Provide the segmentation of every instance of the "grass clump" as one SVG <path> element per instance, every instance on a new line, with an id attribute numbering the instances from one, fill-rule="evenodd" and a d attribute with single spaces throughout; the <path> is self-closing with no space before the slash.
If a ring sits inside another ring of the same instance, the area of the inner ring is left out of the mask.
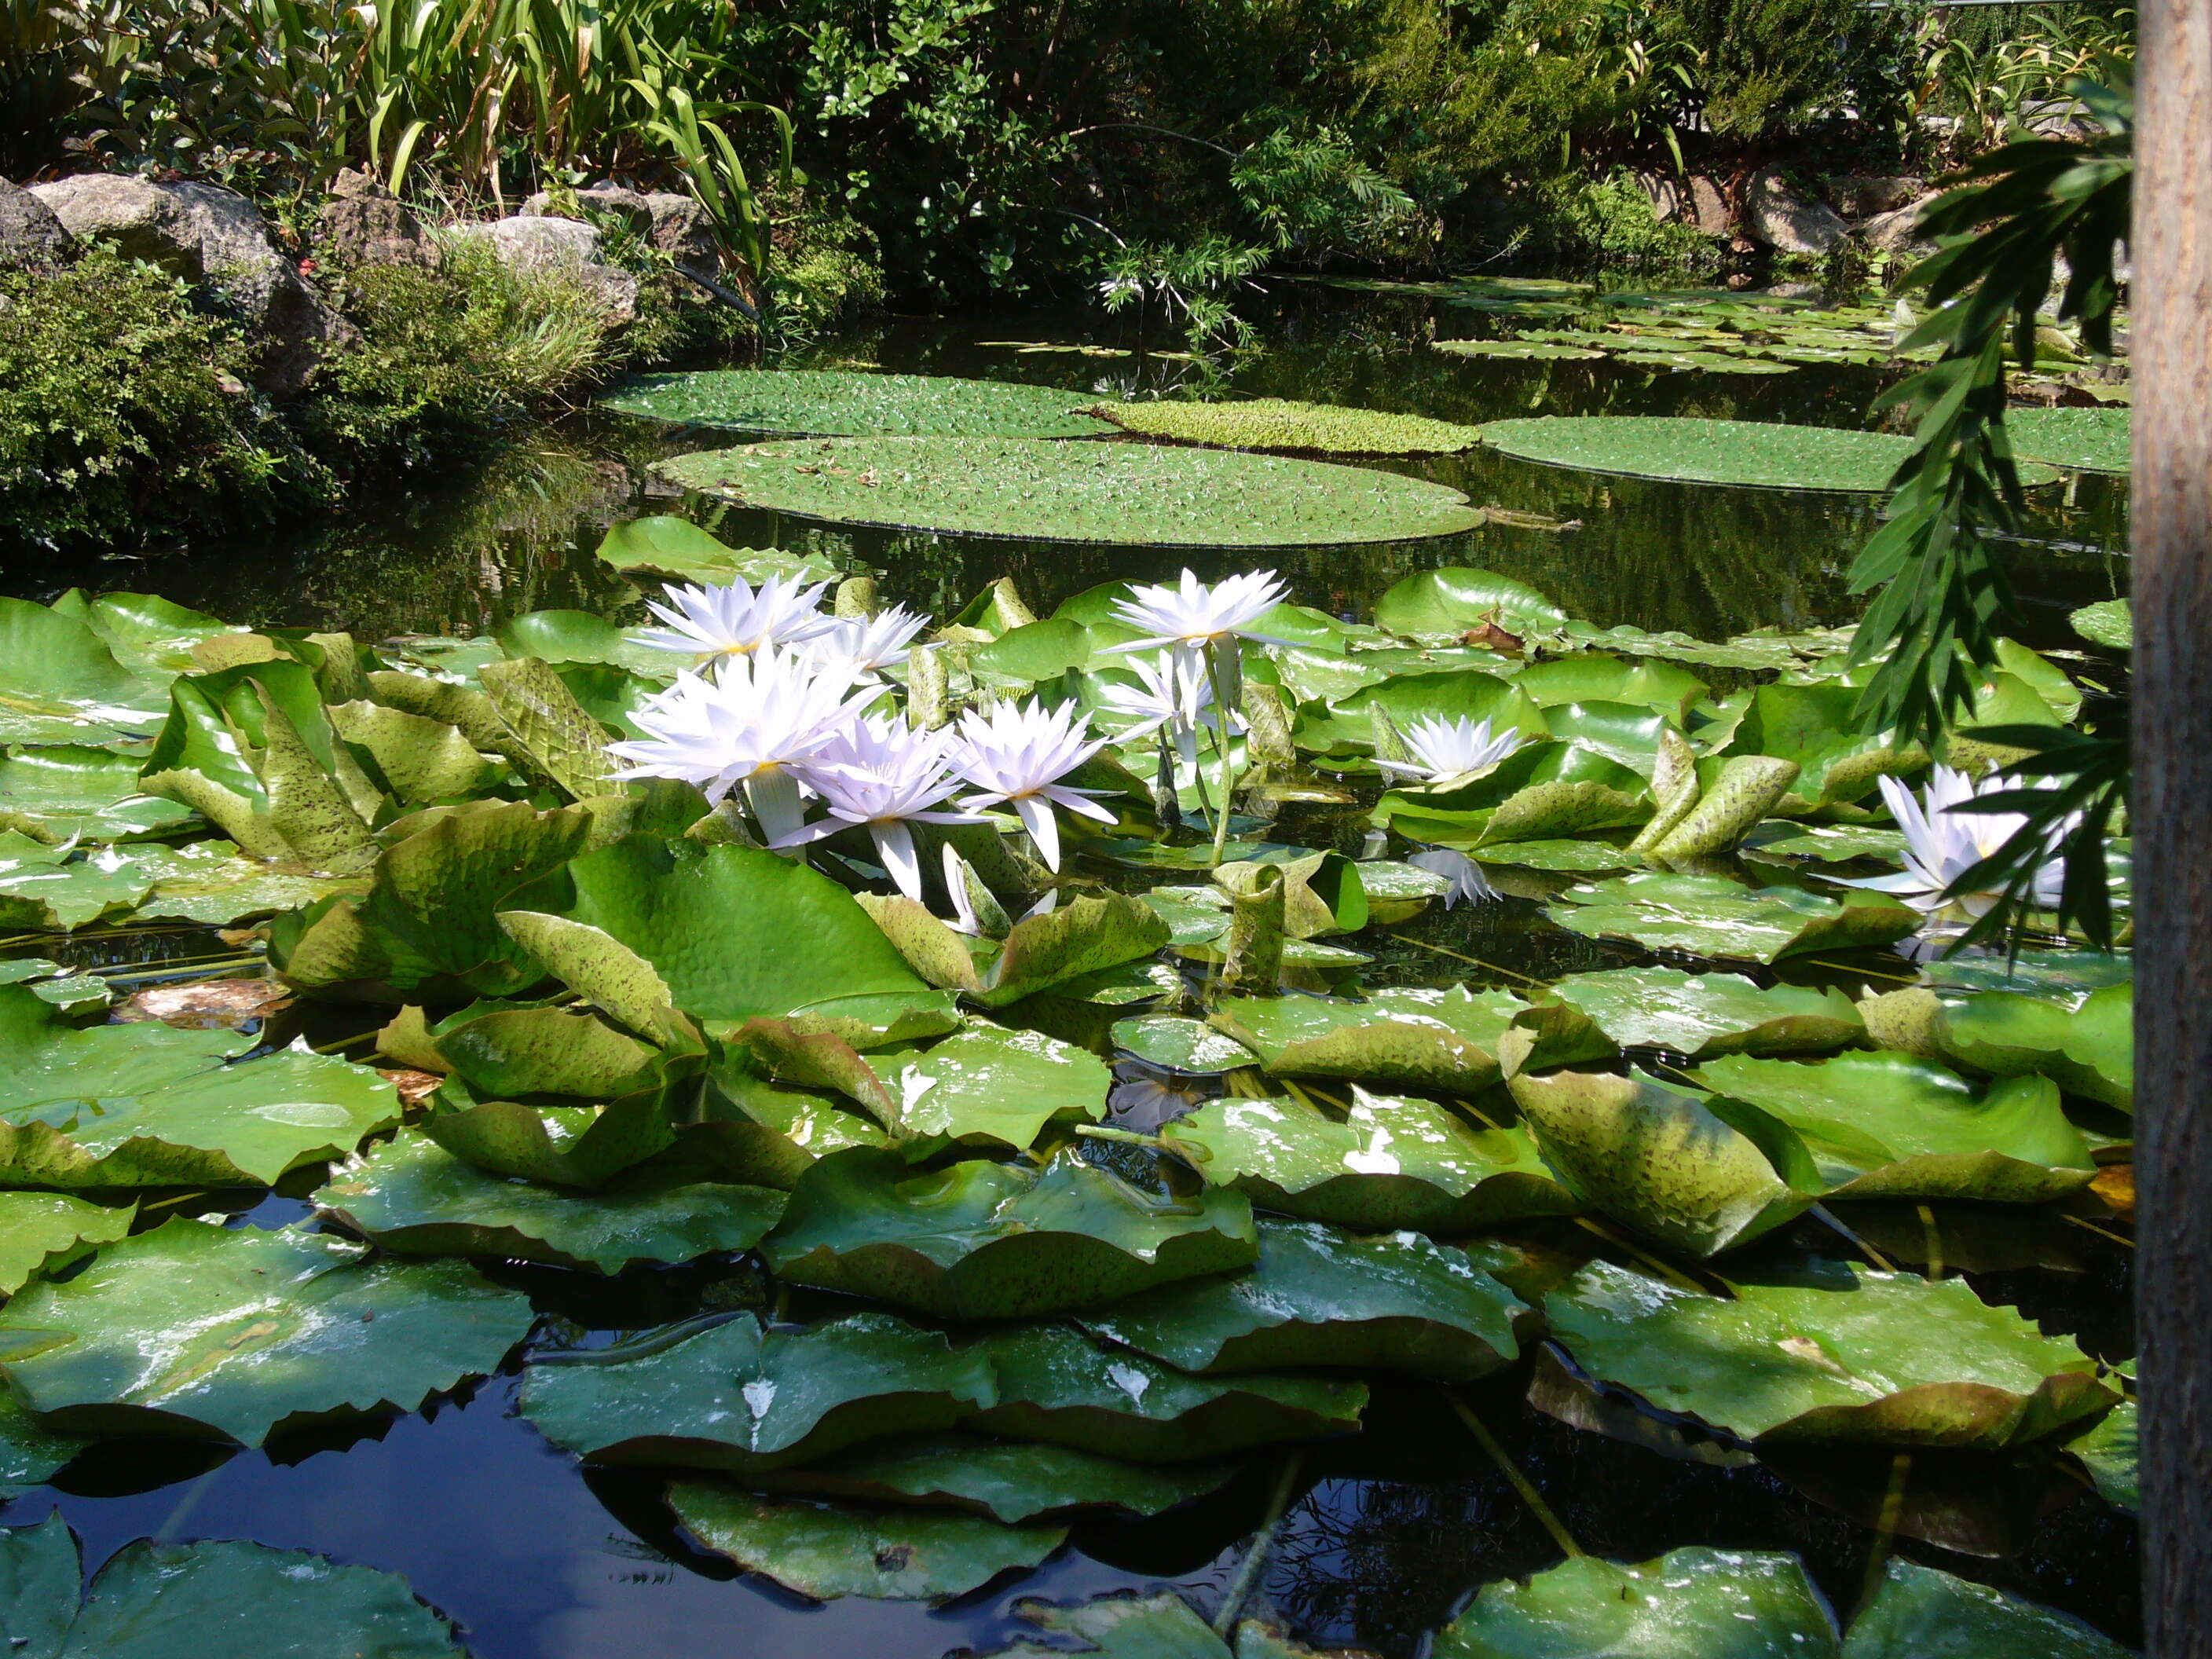
<path id="1" fill-rule="evenodd" d="M 1425 417 L 1279 399 L 1256 399 L 1239 402 L 1209 404 L 1158 401 L 1105 404 L 1097 411 L 1126 430 L 1143 436 L 1213 447 L 1371 455 L 1408 455 L 1456 453 L 1474 447 L 1480 439 L 1480 428 Z"/>

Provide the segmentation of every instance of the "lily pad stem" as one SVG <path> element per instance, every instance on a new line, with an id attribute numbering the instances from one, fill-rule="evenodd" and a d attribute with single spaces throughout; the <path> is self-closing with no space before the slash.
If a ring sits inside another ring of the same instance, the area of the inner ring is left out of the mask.
<path id="1" fill-rule="evenodd" d="M 1536 1519 L 1570 1559 L 1579 1559 L 1585 1553 L 1468 1403 L 1455 1391 L 1447 1396 L 1463 1424 L 1521 1497 Z"/>
<path id="2" fill-rule="evenodd" d="M 1206 659 L 1218 721 L 1214 732 L 1219 763 L 1219 780 L 1210 867 L 1218 867 L 1224 862 L 1228 828 L 1234 795 L 1229 712 L 1231 703 L 1224 653 L 1240 649 L 1235 635 L 1217 636 L 1206 647 Z"/>
<path id="3" fill-rule="evenodd" d="M 1911 1461 L 1911 1452 L 1900 1449 L 1894 1454 L 1885 1493 L 1863 1577 L 1859 1606 L 1863 1607 L 1879 1588 L 1902 1513 Z"/>
<path id="4" fill-rule="evenodd" d="M 1824 1205 L 1815 1204 L 1811 1212 L 1814 1218 L 1826 1225 L 1865 1255 L 1877 1269 L 1885 1272 L 1895 1272 L 1895 1267 L 1876 1249 L 1840 1220 Z"/>
<path id="5" fill-rule="evenodd" d="M 1542 981 L 1403 933 L 1393 932 L 1387 934 L 1389 938 L 1466 963 L 1481 968 L 1489 972 L 1532 986 L 1544 984 Z"/>
<path id="6" fill-rule="evenodd" d="M 1145 1146 L 1157 1152 L 1166 1152 L 1170 1150 L 1164 1141 L 1159 1137 L 1108 1126 L 1078 1124 L 1073 1130 L 1078 1136 L 1112 1142 Z"/>
<path id="7" fill-rule="evenodd" d="M 1289 1504 L 1291 1495 L 1303 1467 L 1304 1449 L 1299 1448 L 1288 1453 L 1279 1471 L 1265 1518 L 1215 1614 L 1212 1626 L 1216 1634 L 1226 1639 L 1263 1568 Z"/>

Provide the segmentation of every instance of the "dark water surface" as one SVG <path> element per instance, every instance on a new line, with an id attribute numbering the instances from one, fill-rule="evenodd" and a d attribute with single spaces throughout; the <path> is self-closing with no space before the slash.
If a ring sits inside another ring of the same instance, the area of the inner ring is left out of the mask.
<path id="1" fill-rule="evenodd" d="M 995 576 L 1012 574 L 1039 613 L 1098 581 L 1273 566 L 1304 603 L 1364 616 L 1390 582 L 1437 564 L 1475 564 L 1534 583 L 1580 617 L 1717 638 L 1753 628 L 1842 623 L 1856 614 L 1843 574 L 1873 520 L 1869 499 L 1674 485 L 1550 469 L 1486 453 L 1403 465 L 1490 505 L 1574 525 L 1567 529 L 1487 526 L 1458 538 L 1378 548 L 1218 556 L 832 529 L 670 497 L 643 470 L 658 453 L 714 441 L 583 413 L 533 433 L 481 471 L 299 534 L 72 567 L 0 569 L 4 591 L 46 600 L 68 586 L 155 592 L 240 623 L 350 629 L 358 636 L 480 634 L 519 612 L 562 605 L 635 615 L 637 594 L 593 555 L 606 525 L 647 512 L 694 511 L 730 544 L 812 547 L 880 578 L 884 598 L 947 614 Z M 353 1437 L 301 1438 L 231 1457 L 161 1443 L 111 1443 L 6 1507 L 5 1523 L 40 1520 L 57 1504 L 84 1538 L 88 1567 L 132 1538 L 249 1537 L 398 1572 L 457 1622 L 479 1659 L 934 1659 L 1020 1638 L 1019 1598 L 1076 1599 L 1121 1587 L 1180 1586 L 1205 1610 L 1233 1577 L 1266 1508 L 1281 1453 L 1262 1453 L 1223 1492 L 1166 1517 L 1084 1527 L 1044 1568 L 941 1608 L 850 1600 L 816 1607 L 689 1547 L 647 1475 L 587 1474 L 514 1415 L 512 1376 Z M 891 320 L 786 356 L 784 364 L 989 375 L 1127 396 L 1187 383 L 1476 421 L 1535 413 L 1681 413 L 1856 425 L 1880 380 L 1857 368 L 1734 380 L 1599 363 L 1464 360 L 1429 350 L 1427 339 L 1481 332 L 1476 320 L 1426 303 L 1289 289 L 1266 331 L 1269 349 L 1216 385 L 1192 363 L 1126 351 L 1135 334 L 1096 315 L 1011 314 L 985 321 Z M 1433 1389 L 1381 1385 L 1358 1436 L 1310 1448 L 1255 1600 L 1305 1639 L 1409 1659 L 1481 1583 L 1552 1565 L 1559 1548 Z M 1798 1551 L 1839 1607 L 1856 1600 L 1895 1469 L 1887 1451 L 1841 1451 L 1721 1468 L 1708 1447 L 1645 1445 L 1571 1426 L 1602 1407 L 1528 1360 L 1468 1395 L 1571 1534 L 1589 1552 L 1638 1560 L 1688 1543 Z M 2075 1611 L 2124 1641 L 2137 1639 L 2134 1527 L 2047 1454 L 2006 1460 L 1919 1456 L 1893 1518 L 1901 1553 Z M 2014 1304 L 2108 1360 L 2130 1354 L 2124 1249 L 2057 1218 L 1953 1209 L 1942 1249 L 1990 1300 Z M 1377 957 L 1370 981 L 1507 984 L 1644 959 L 1549 927 L 1531 892 L 1495 904 L 1431 914 L 1356 945 Z M 2014 552 L 2027 643 L 2066 647 L 2065 611 L 2124 590 L 2124 490 L 2095 479 L 2039 494 L 2038 533 Z M 507 1269 L 571 1342 L 747 1298 L 747 1270 L 691 1267 L 600 1282 L 552 1270 Z M 1853 1224 L 1906 1265 L 1926 1254 L 1920 1221 L 1859 1206 Z M 283 1225 L 308 1212 L 298 1196 L 240 1199 L 238 1224 Z M 1847 1248 L 1810 1218 L 1747 1254 Z M 1021 352 L 1002 340 L 1108 349 Z M 1791 976 L 1863 986 L 1814 964 Z"/>

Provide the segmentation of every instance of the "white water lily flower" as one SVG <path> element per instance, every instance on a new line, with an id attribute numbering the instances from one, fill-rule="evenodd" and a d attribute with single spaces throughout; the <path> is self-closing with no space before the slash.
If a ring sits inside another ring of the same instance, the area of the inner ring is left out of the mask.
<path id="1" fill-rule="evenodd" d="M 1140 630 L 1144 638 L 1107 647 L 1103 654 L 1167 647 L 1194 671 L 1202 653 L 1223 641 L 1239 636 L 1276 645 L 1288 642 L 1253 632 L 1249 624 L 1285 599 L 1288 587 L 1273 571 L 1255 572 L 1230 576 L 1213 585 L 1202 584 L 1187 567 L 1176 586 L 1154 585 L 1133 586 L 1127 597 L 1114 602 L 1114 620 Z"/>
<path id="2" fill-rule="evenodd" d="M 1377 759 L 1380 770 L 1419 776 L 1432 783 L 1466 775 L 1497 764 L 1517 750 L 1523 738 L 1518 729 L 1508 728 L 1493 734 L 1488 717 L 1478 722 L 1462 716 L 1449 721 L 1434 716 L 1404 726 L 1401 734 L 1416 760 L 1413 763 Z"/>
<path id="3" fill-rule="evenodd" d="M 1181 660 L 1173 650 L 1166 650 L 1152 659 L 1134 659 L 1127 665 L 1141 684 L 1134 687 L 1113 683 L 1101 686 L 1099 702 L 1113 712 L 1135 719 L 1139 723 L 1119 734 L 1121 742 L 1128 743 L 1165 726 L 1186 764 L 1197 763 L 1196 732 L 1201 726 L 1218 730 L 1221 722 L 1208 677 L 1194 663 Z M 1231 711 L 1229 727 L 1231 736 L 1244 729 L 1244 722 Z"/>
<path id="4" fill-rule="evenodd" d="M 1447 878 L 1452 884 L 1441 896 L 1448 912 L 1462 901 L 1477 904 L 1497 900 L 1500 896 L 1485 877 L 1479 865 L 1466 854 L 1451 848 L 1432 847 L 1408 856 L 1404 862 Z"/>
<path id="5" fill-rule="evenodd" d="M 640 631 L 640 642 L 660 649 L 689 653 L 702 663 L 748 655 L 768 646 L 799 644 L 827 633 L 837 625 L 839 619 L 820 614 L 819 606 L 827 582 L 803 589 L 798 577 L 769 577 L 756 589 L 739 580 L 726 586 L 670 586 L 663 590 L 667 604 L 648 601 L 648 610 L 670 626 Z"/>
<path id="6" fill-rule="evenodd" d="M 1996 886 L 1947 900 L 1944 893 L 1967 868 L 1998 850 L 2027 821 L 2019 814 L 1966 812 L 1953 810 L 1982 794 L 2018 786 L 1990 774 L 1978 781 L 1950 768 L 1937 765 L 1918 801 L 1904 784 L 1887 775 L 1878 780 L 1883 799 L 1905 838 L 1905 870 L 1894 876 L 1863 878 L 1842 884 L 1892 893 L 1923 912 L 1933 913 L 1954 902 L 1969 917 L 1979 919 L 1998 902 L 2002 893 Z M 2031 884 L 2034 903 L 2048 908 L 2057 904 L 2063 878 L 2063 866 L 2054 856 L 2039 868 Z M 2048 851 L 2054 854 L 2069 825 L 2058 826 Z"/>
<path id="7" fill-rule="evenodd" d="M 824 675 L 844 674 L 857 681 L 875 677 L 881 669 L 905 661 L 912 641 L 927 625 L 929 619 L 896 605 L 872 618 L 830 617 L 829 627 L 806 642 L 807 655 Z"/>
<path id="8" fill-rule="evenodd" d="M 902 893 L 919 902 L 922 898 L 921 867 L 909 826 L 914 822 L 957 823 L 979 822 L 973 813 L 936 810 L 954 787 L 949 768 L 950 732 L 916 732 L 902 720 L 863 717 L 843 726 L 797 769 L 805 782 L 822 799 L 830 817 L 770 841 L 776 851 L 808 843 L 849 827 L 866 828 L 887 870 Z"/>
<path id="9" fill-rule="evenodd" d="M 1018 705 L 1000 702 L 986 713 L 970 709 L 961 716 L 954 765 L 981 793 L 963 799 L 962 805 L 976 809 L 1003 802 L 1013 807 L 1049 868 L 1057 872 L 1060 860 L 1059 830 L 1051 808 L 1055 805 L 1100 822 L 1113 823 L 1114 815 L 1089 797 L 1097 793 L 1060 785 L 1057 781 L 1100 751 L 1104 743 L 1089 738 L 1087 721 L 1069 706 L 1047 709 L 1032 699 Z"/>
<path id="10" fill-rule="evenodd" d="M 808 766 L 877 694 L 872 686 L 854 690 L 849 682 L 815 674 L 799 657 L 768 646 L 751 654 L 727 659 L 714 680 L 689 672 L 638 710 L 633 720 L 648 736 L 609 744 L 609 751 L 630 763 L 617 778 L 668 777 L 695 784 L 714 802 L 741 787 L 762 832 L 772 842 L 802 828 L 799 789 Z"/>

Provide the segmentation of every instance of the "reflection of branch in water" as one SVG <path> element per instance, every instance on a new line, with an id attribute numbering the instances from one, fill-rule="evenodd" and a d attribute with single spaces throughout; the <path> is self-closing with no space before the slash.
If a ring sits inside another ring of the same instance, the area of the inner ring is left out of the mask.
<path id="1" fill-rule="evenodd" d="M 1356 1641 L 1387 1654 L 1411 1654 L 1424 1633 L 1439 1626 L 1473 1585 L 1498 1573 L 1497 1559 L 1504 1531 L 1518 1516 L 1491 1516 L 1479 1483 L 1430 1486 L 1387 1481 L 1327 1480 L 1316 1484 L 1279 1536 L 1264 1583 L 1267 1598 L 1316 1644 Z"/>

